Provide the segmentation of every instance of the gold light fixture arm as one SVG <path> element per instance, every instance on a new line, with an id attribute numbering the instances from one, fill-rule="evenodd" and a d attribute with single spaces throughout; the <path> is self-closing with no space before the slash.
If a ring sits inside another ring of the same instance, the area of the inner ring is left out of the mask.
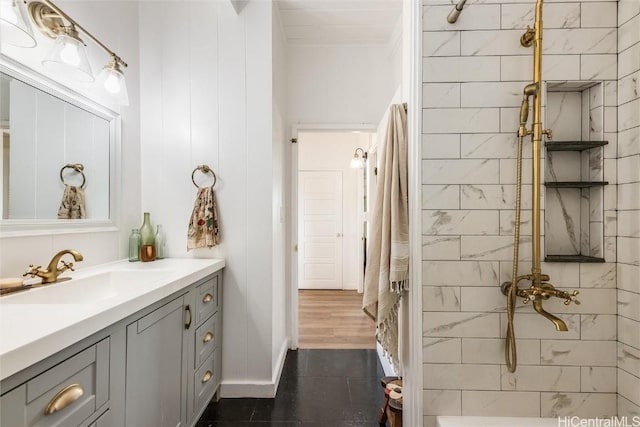
<path id="1" fill-rule="evenodd" d="M 50 38 L 55 38 L 60 34 L 70 30 L 73 31 L 80 30 L 111 56 L 116 63 L 127 68 L 127 63 L 123 60 L 113 51 L 109 48 L 80 24 L 72 18 L 50 0 L 43 0 L 41 1 L 32 1 L 29 5 L 29 13 L 40 32 Z M 68 26 L 63 25 L 65 20 L 71 24 Z"/>

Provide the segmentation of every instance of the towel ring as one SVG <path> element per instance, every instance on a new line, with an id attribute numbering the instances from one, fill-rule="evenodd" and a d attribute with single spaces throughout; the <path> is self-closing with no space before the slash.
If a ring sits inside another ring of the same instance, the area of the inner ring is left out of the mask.
<path id="1" fill-rule="evenodd" d="M 84 173 L 83 172 L 84 168 L 83 164 L 79 163 L 74 163 L 76 164 L 67 164 L 61 168 L 60 173 L 60 178 L 63 184 L 67 185 L 64 180 L 63 173 L 64 170 L 68 168 L 75 170 L 78 173 L 82 175 L 82 181 L 81 188 L 84 189 L 85 187 L 86 181 L 86 177 Z"/>
<path id="2" fill-rule="evenodd" d="M 207 165 L 206 164 L 204 165 L 199 165 L 193 170 L 192 175 L 192 181 L 194 185 L 198 188 L 202 188 L 196 184 L 195 179 L 195 175 L 196 171 L 200 171 L 204 174 L 206 174 L 210 173 L 213 177 L 213 182 L 211 186 L 212 188 L 216 185 L 217 178 L 215 174 L 211 168 Z"/>

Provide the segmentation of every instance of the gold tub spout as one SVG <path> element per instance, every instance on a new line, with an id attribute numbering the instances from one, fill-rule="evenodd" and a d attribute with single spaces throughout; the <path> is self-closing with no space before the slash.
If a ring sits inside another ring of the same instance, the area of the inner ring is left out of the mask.
<path id="1" fill-rule="evenodd" d="M 74 271 L 73 264 L 72 262 L 67 262 L 60 259 L 66 254 L 72 255 L 75 261 L 78 262 L 83 260 L 82 254 L 75 250 L 71 249 L 66 249 L 55 254 L 49 263 L 46 269 L 44 271 L 40 266 L 34 267 L 32 263 L 23 275 L 24 276 L 30 275 L 32 277 L 38 277 L 42 278 L 42 284 L 54 283 L 59 281 L 68 280 L 71 278 L 58 279 L 58 276 L 67 270 Z M 59 267 L 58 267 L 59 263 L 63 264 Z"/>
<path id="2" fill-rule="evenodd" d="M 533 304 L 534 310 L 552 322 L 555 326 L 557 331 L 568 331 L 568 329 L 565 322 L 554 315 L 544 310 L 542 306 L 542 299 L 534 299 Z"/>

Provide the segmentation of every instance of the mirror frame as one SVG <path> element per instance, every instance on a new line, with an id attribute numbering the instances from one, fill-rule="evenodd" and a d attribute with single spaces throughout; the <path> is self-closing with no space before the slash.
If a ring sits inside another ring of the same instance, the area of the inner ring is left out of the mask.
<path id="1" fill-rule="evenodd" d="M 118 203 L 121 186 L 120 174 L 121 156 L 121 118 L 118 113 L 79 93 L 27 67 L 4 54 L 0 53 L 0 72 L 19 80 L 64 101 L 79 107 L 108 121 L 110 134 L 109 161 L 109 219 L 78 219 L 61 221 L 57 219 L 0 219 L 0 239 L 12 237 L 61 234 L 118 231 L 117 222 L 119 216 Z"/>

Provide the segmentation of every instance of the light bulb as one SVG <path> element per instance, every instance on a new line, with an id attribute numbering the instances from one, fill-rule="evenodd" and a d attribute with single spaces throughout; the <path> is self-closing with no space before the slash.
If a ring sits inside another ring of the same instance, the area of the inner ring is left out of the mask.
<path id="1" fill-rule="evenodd" d="M 66 42 L 64 46 L 60 53 L 60 58 L 66 63 L 73 66 L 79 66 L 81 59 L 78 51 L 78 47 L 75 44 Z"/>
<path id="2" fill-rule="evenodd" d="M 14 9 L 14 2 L 11 0 L 3 0 L 0 6 L 0 18 L 10 23 L 15 25 L 18 21 L 18 17 Z"/>
<path id="3" fill-rule="evenodd" d="M 107 78 L 105 80 L 103 85 L 106 91 L 110 93 L 111 94 L 116 94 L 120 92 L 121 88 L 117 77 L 111 72 Z"/>

